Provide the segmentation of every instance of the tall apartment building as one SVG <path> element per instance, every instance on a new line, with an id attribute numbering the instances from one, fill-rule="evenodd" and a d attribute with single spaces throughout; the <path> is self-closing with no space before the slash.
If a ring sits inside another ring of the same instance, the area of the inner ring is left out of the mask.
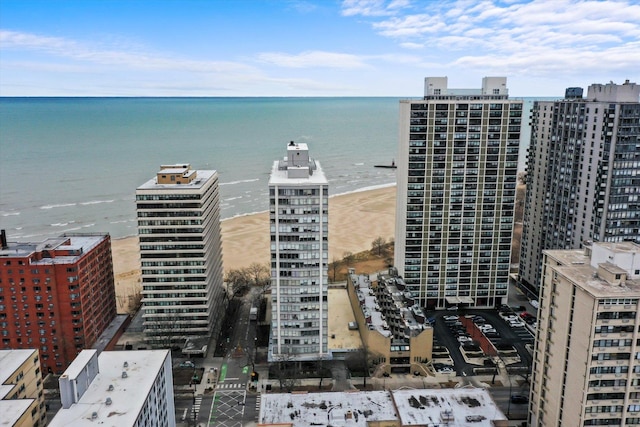
<path id="1" fill-rule="evenodd" d="M 69 367 L 59 379 L 61 408 L 51 421 L 49 427 L 86 426 L 104 425 L 124 427 L 176 427 L 171 357 L 170 350 L 106 351 L 99 354 L 96 350 L 84 350 Z"/>
<path id="2" fill-rule="evenodd" d="M 106 234 L 67 234 L 38 243 L 22 243 L 8 242 L 4 230 L 0 233 L 2 244 L 0 251 L 0 331 L 3 349 L 18 349 L 39 348 L 42 366 L 46 373 L 61 374 L 81 350 L 92 346 L 116 316 L 116 304 L 110 236 Z"/>
<path id="3" fill-rule="evenodd" d="M 631 242 L 613 243 L 602 243 L 585 244 L 584 250 L 545 250 L 541 281 L 536 346 L 534 355 L 528 426 L 545 426 L 640 425 L 640 245 Z"/>
<path id="4" fill-rule="evenodd" d="M 315 360 L 328 357 L 327 344 L 328 242 L 328 183 L 319 163 L 309 157 L 308 145 L 291 141 L 287 147 L 287 157 L 274 163 L 269 182 L 270 207 L 271 263 L 272 291 L 272 321 L 269 359 L 275 361 L 284 359 Z"/>
<path id="5" fill-rule="evenodd" d="M 535 102 L 532 112 L 532 129 L 527 168 L 527 187 L 519 272 L 521 283 L 533 293 L 537 293 L 541 274 L 543 249 L 577 249 L 586 240 L 607 242 L 632 241 L 640 242 L 640 86 L 627 81 L 623 84 L 594 84 L 588 87 L 587 97 L 583 99 L 581 88 L 568 88 L 564 100 Z"/>
<path id="6" fill-rule="evenodd" d="M 17 427 L 38 427 L 46 425 L 46 415 L 42 376 L 38 350 L 34 349 L 26 349 L 22 350 L 0 350 L 0 412 L 2 420 L 2 424 Z"/>
<path id="7" fill-rule="evenodd" d="M 440 309 L 450 306 L 491 307 L 506 303 L 507 296 L 522 108 L 522 101 L 509 100 L 505 77 L 484 77 L 481 89 L 448 89 L 446 76 L 425 78 L 425 94 L 422 100 L 404 100 L 400 102 L 399 147 L 397 165 L 397 205 L 395 239 L 395 265 L 403 277 L 409 291 L 423 308 Z"/>
<path id="8" fill-rule="evenodd" d="M 192 170 L 189 164 L 162 165 L 154 178 L 137 188 L 136 194 L 137 212 L 142 274 L 142 304 L 145 339 L 150 345 L 157 347 L 167 347 L 206 337 L 217 336 L 224 316 L 225 304 L 223 281 L 220 218 L 220 200 L 217 171 L 211 170 Z M 198 345 L 195 352 L 207 350 Z"/>

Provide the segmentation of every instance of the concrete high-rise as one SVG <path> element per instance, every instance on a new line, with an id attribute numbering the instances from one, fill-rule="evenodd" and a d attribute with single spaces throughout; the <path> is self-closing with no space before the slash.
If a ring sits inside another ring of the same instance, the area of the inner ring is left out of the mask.
<path id="1" fill-rule="evenodd" d="M 509 100 L 505 77 L 484 77 L 481 89 L 448 89 L 446 76 L 425 78 L 425 98 L 418 100 L 404 100 L 400 102 L 399 146 L 397 164 L 397 204 L 395 242 L 395 263 L 409 291 L 422 307 L 429 309 L 442 309 L 449 306 L 494 307 L 506 302 L 507 296 L 522 110 L 522 101 Z"/>
<path id="2" fill-rule="evenodd" d="M 23 349 L 38 348 L 40 352 L 40 362 L 45 373 L 62 373 L 81 350 L 92 347 L 116 316 L 116 302 L 110 236 L 106 234 L 69 234 L 35 243 L 8 242 L 3 229 L 0 235 L 2 243 L 0 250 L 0 330 L 2 334 L 2 349 Z"/>
<path id="3" fill-rule="evenodd" d="M 286 158 L 274 162 L 269 182 L 270 210 L 272 301 L 272 321 L 269 360 L 316 360 L 328 357 L 327 342 L 328 242 L 328 182 L 318 162 L 311 158 L 306 144 L 292 142 L 288 144 Z"/>
<path id="4" fill-rule="evenodd" d="M 528 426 L 549 426 L 640 425 L 640 245 L 631 242 L 613 243 L 592 243 L 581 249 L 544 251 L 539 301 L 538 322 L 532 374 Z"/>
<path id="5" fill-rule="evenodd" d="M 161 166 L 156 176 L 137 189 L 136 196 L 142 275 L 142 304 L 145 338 L 153 347 L 166 347 L 188 343 L 183 351 L 198 353 L 206 352 L 206 337 L 217 336 L 224 316 L 225 306 L 221 244 L 220 215 L 220 201 L 217 172 L 212 170 L 194 170 L 187 164 Z"/>
<path id="6" fill-rule="evenodd" d="M 521 284 L 533 293 L 537 293 L 541 275 L 543 249 L 579 249 L 584 241 L 618 242 L 623 241 L 640 241 L 640 86 L 627 81 L 623 84 L 594 84 L 589 87 L 585 99 L 581 88 L 568 88 L 564 100 L 535 102 L 532 112 L 532 129 L 527 166 L 527 187 L 519 272 Z"/>

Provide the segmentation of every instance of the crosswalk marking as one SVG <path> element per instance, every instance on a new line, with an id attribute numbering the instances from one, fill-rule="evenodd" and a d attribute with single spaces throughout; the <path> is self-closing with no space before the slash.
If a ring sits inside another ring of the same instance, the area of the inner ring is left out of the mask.
<path id="1" fill-rule="evenodd" d="M 192 413 L 197 413 L 200 411 L 200 407 L 202 402 L 202 397 L 196 397 L 194 400 L 194 402 L 192 408 Z"/>
<path id="2" fill-rule="evenodd" d="M 246 383 L 219 383 L 216 387 L 217 390 L 224 389 L 235 389 L 244 388 L 246 387 Z"/>

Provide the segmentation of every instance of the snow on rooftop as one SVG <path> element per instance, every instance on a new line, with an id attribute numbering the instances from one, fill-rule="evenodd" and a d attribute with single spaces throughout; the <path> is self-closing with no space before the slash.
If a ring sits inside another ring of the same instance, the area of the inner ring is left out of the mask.
<path id="1" fill-rule="evenodd" d="M 277 394 L 262 394 L 259 423 L 266 424 L 291 423 L 292 427 L 325 426 L 365 426 L 369 423 L 379 421 L 393 421 L 401 425 L 446 425 L 450 427 L 464 426 L 491 427 L 494 420 L 507 420 L 485 389 L 418 389 L 412 390 L 339 392 Z"/>
<path id="2" fill-rule="evenodd" d="M 293 427 L 324 426 L 367 426 L 367 422 L 398 420 L 388 391 L 372 391 L 370 392 L 332 392 L 288 394 L 262 394 L 259 422 L 263 424 L 291 423 Z"/>
<path id="3" fill-rule="evenodd" d="M 464 426 L 491 427 L 493 420 L 508 420 L 496 405 L 487 390 L 479 388 L 461 388 L 457 389 L 436 389 L 396 390 L 392 392 L 399 414 L 402 426 L 419 425 L 446 425 L 450 427 Z"/>

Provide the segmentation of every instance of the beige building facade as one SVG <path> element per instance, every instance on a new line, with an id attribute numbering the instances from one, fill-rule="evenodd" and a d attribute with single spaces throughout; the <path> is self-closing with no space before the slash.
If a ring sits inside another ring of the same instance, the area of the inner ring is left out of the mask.
<path id="1" fill-rule="evenodd" d="M 348 275 L 347 288 L 349 297 L 363 345 L 369 358 L 369 363 L 377 367 L 376 374 L 397 372 L 401 373 L 414 372 L 427 375 L 426 364 L 432 359 L 433 339 L 433 329 L 426 321 L 421 309 L 410 300 L 405 299 L 404 284 L 401 278 L 392 274 L 379 274 L 375 281 L 371 282 L 368 275 L 357 275 L 353 272 Z"/>
<path id="2" fill-rule="evenodd" d="M 38 350 L 34 349 L 26 349 L 22 350 L 0 350 L 0 412 L 1 424 L 17 427 L 37 427 L 46 425 L 46 415 L 43 388 L 43 382 Z"/>
<path id="3" fill-rule="evenodd" d="M 534 356 L 529 412 L 529 425 L 542 426 L 640 425 L 640 245 L 629 242 L 615 243 L 585 243 L 583 250 L 545 250 L 541 281 L 538 326 Z"/>

